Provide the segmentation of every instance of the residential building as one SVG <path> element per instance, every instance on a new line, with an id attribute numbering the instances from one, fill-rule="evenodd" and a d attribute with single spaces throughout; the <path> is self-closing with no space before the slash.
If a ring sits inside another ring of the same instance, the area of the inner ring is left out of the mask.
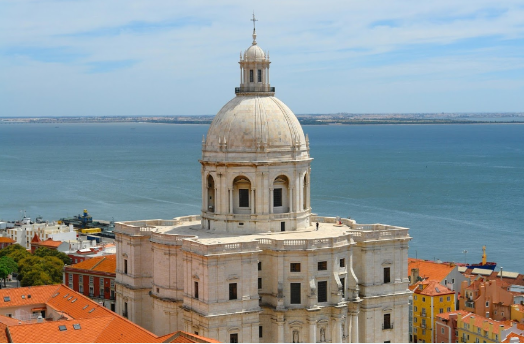
<path id="1" fill-rule="evenodd" d="M 0 237 L 0 249 L 2 249 L 11 245 L 15 243 L 16 243 L 13 239 L 6 237 Z"/>
<path id="2" fill-rule="evenodd" d="M 500 279 L 486 280 L 483 278 L 479 278 L 468 285 L 467 281 L 463 282 L 459 299 L 460 309 L 480 315 L 489 318 L 502 321 L 511 319 L 511 307 L 513 304 L 514 294 L 508 290 L 509 286 L 506 282 Z"/>
<path id="3" fill-rule="evenodd" d="M 78 342 L 85 343 L 104 342 L 108 343 L 123 342 L 127 343 L 138 342 L 162 343 L 167 341 L 172 342 L 215 342 L 200 336 L 194 336 L 183 334 L 171 333 L 161 337 L 155 335 L 82 295 L 63 285 L 51 285 L 0 290 L 0 342 L 11 343 L 40 343 L 65 343 Z"/>
<path id="4" fill-rule="evenodd" d="M 436 337 L 435 328 L 435 318 L 440 314 L 455 311 L 455 292 L 440 284 L 439 281 L 427 280 L 420 281 L 410 287 L 413 292 L 413 336 L 412 341 L 416 343 L 427 343 L 434 342 Z"/>
<path id="5" fill-rule="evenodd" d="M 107 255 L 88 259 L 79 263 L 64 267 L 64 274 L 63 283 L 67 285 L 72 289 L 98 302 L 115 312 L 115 285 L 116 255 Z"/>
<path id="6" fill-rule="evenodd" d="M 60 241 L 56 241 L 50 238 L 46 240 L 42 241 L 36 233 L 31 241 L 31 253 L 34 253 L 39 248 L 46 248 L 52 250 L 60 251 L 62 252 L 68 248 L 69 247 L 68 243 Z"/>
<path id="7" fill-rule="evenodd" d="M 311 158 L 309 152 L 309 141 L 295 115 L 285 104 L 275 97 L 275 88 L 269 84 L 269 57 L 258 45 L 253 31 L 253 43 L 240 58 L 240 86 L 235 89 L 236 96 L 218 112 L 202 142 L 201 173 L 201 213 L 167 220 L 147 220 L 118 222 L 115 227 L 117 250 L 116 291 L 118 313 L 159 335 L 179 329 L 226 342 L 408 342 L 408 299 L 407 252 L 410 239 L 408 228 L 377 224 L 359 224 L 352 219 L 317 216 L 312 214 L 310 195 Z"/>
<path id="8" fill-rule="evenodd" d="M 76 240 L 77 234 L 72 225 L 69 226 L 52 223 L 35 223 L 33 224 L 25 222 L 22 225 L 10 228 L 6 228 L 5 237 L 9 237 L 27 249 L 31 249 L 31 239 L 37 234 L 40 240 L 43 241 L 50 239 L 57 241 L 67 242 L 68 240 Z"/>
<path id="9" fill-rule="evenodd" d="M 524 325 L 509 321 L 498 321 L 473 313 L 469 313 L 465 315 L 462 313 L 457 313 L 457 327 L 459 342 L 468 343 L 499 343 L 503 341 L 512 333 L 521 336 L 524 334 Z"/>
<path id="10" fill-rule="evenodd" d="M 107 255 L 116 254 L 116 248 L 115 244 L 109 243 L 111 244 L 96 244 L 96 242 L 91 245 L 82 245 L 84 247 L 64 252 L 66 254 L 72 259 L 72 263 L 79 263 L 88 259 Z"/>
<path id="11" fill-rule="evenodd" d="M 435 322 L 435 343 L 454 343 L 458 342 L 457 317 L 458 314 L 466 315 L 470 313 L 465 311 L 459 310 L 443 313 L 436 315 Z"/>

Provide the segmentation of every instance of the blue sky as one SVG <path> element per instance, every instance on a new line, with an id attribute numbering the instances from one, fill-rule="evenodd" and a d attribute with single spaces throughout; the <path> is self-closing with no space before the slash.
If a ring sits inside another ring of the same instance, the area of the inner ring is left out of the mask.
<path id="1" fill-rule="evenodd" d="M 271 84 L 276 87 L 277 94 L 296 114 L 349 112 L 355 113 L 448 112 L 524 112 L 524 1 L 445 0 L 433 1 L 408 0 L 312 1 L 261 1 L 71 0 L 45 1 L 1 0 L 0 8 L 0 116 L 136 116 L 213 115 L 232 97 L 239 80 L 238 56 L 251 44 L 251 15 L 254 9 L 257 19 L 258 44 L 271 55 Z"/>

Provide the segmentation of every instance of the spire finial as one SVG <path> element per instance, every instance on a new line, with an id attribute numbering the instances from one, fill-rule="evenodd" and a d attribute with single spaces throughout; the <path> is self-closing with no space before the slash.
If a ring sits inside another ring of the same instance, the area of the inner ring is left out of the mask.
<path id="1" fill-rule="evenodd" d="M 254 45 L 258 44 L 256 42 L 256 21 L 258 21 L 255 17 L 254 10 L 253 12 L 253 16 L 251 20 L 252 21 L 253 21 L 254 28 L 253 29 L 253 45 Z"/>

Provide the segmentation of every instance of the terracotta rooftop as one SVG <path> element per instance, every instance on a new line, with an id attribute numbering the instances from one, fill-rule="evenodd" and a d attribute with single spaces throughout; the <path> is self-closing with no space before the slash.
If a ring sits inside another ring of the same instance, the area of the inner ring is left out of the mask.
<path id="1" fill-rule="evenodd" d="M 16 241 L 12 239 L 7 237 L 0 237 L 0 243 L 13 243 Z"/>
<path id="2" fill-rule="evenodd" d="M 408 276 L 412 275 L 411 274 L 411 270 L 415 268 L 419 268 L 419 276 L 426 279 L 432 280 L 436 280 L 442 282 L 445 278 L 445 277 L 457 266 L 451 263 L 439 263 L 431 261 L 428 261 L 421 259 L 408 258 Z"/>
<path id="3" fill-rule="evenodd" d="M 50 238 L 46 240 L 38 242 L 37 246 L 51 247 L 55 248 L 59 247 L 62 243 L 62 241 L 55 241 Z"/>
<path id="4" fill-rule="evenodd" d="M 169 334 L 160 338 L 164 338 L 163 343 L 221 343 L 217 341 L 209 338 L 208 338 L 193 334 L 183 331 L 178 331 L 173 334 Z"/>
<path id="5" fill-rule="evenodd" d="M 115 274 L 116 272 L 116 253 L 111 255 L 107 255 L 91 258 L 78 263 L 67 267 L 66 269 L 77 269 L 103 272 Z"/>
<path id="6" fill-rule="evenodd" d="M 517 342 L 522 343 L 524 343 L 524 336 L 522 335 L 516 334 L 512 332 L 500 343 L 510 343 L 510 339 L 513 338 L 517 338 L 520 340 Z"/>
<path id="7" fill-rule="evenodd" d="M 50 286 L 28 287 L 0 290 L 0 308 L 17 306 L 38 308 L 45 306 L 48 311 L 46 315 L 54 313 L 62 315 L 62 319 L 40 323 L 22 321 L 17 324 L 10 318 L 0 317 L 0 342 L 10 337 L 13 342 L 142 342 L 162 342 L 177 333 L 159 337 L 82 295 L 63 285 L 52 285 Z M 8 336 L 3 339 L 3 334 Z"/>
<path id="8" fill-rule="evenodd" d="M 468 314 L 469 314 L 469 312 L 462 310 L 458 310 L 454 311 L 443 313 L 436 315 L 438 317 L 443 320 L 448 320 L 450 319 L 450 315 L 453 315 L 460 314 L 464 316 Z"/>
<path id="9" fill-rule="evenodd" d="M 469 325 L 471 318 L 473 321 L 473 326 L 479 327 L 483 330 L 490 331 L 489 324 L 493 325 L 493 333 L 500 334 L 501 329 L 505 330 L 512 327 L 513 323 L 512 321 L 497 321 L 490 318 L 487 318 L 474 313 L 469 313 L 462 318 L 462 322 L 467 322 Z"/>
<path id="10" fill-rule="evenodd" d="M 414 293 L 422 295 L 431 296 L 447 295 L 452 294 L 454 295 L 454 291 L 453 291 L 446 287 L 441 285 L 438 280 L 424 280 L 417 283 L 409 287 Z"/>

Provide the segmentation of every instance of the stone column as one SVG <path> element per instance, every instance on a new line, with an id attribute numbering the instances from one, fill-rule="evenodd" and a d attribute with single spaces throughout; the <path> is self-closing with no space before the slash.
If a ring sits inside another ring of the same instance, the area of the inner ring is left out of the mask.
<path id="1" fill-rule="evenodd" d="M 219 188 L 215 187 L 214 192 L 214 212 L 215 214 L 218 213 L 219 200 L 218 195 L 218 189 Z M 217 185 L 215 182 L 215 186 Z"/>
<path id="2" fill-rule="evenodd" d="M 350 323 L 351 321 L 350 330 L 350 338 L 352 343 L 357 343 L 359 342 L 358 323 L 358 313 L 351 313 L 350 316 Z"/>
<path id="3" fill-rule="evenodd" d="M 292 186 L 289 190 L 289 212 L 292 213 L 293 211 L 293 190 Z"/>
<path id="4" fill-rule="evenodd" d="M 207 179 L 205 176 L 205 171 L 203 171 L 202 176 L 202 209 L 203 211 L 207 211 L 207 201 L 208 197 Z"/>
<path id="5" fill-rule="evenodd" d="M 342 319 L 338 318 L 333 319 L 335 320 L 334 329 L 332 335 L 332 342 L 335 343 L 341 343 L 342 340 L 341 335 L 341 320 Z"/>
<path id="6" fill-rule="evenodd" d="M 232 214 L 233 214 L 233 190 L 231 189 L 229 189 L 229 213 Z"/>
<path id="7" fill-rule="evenodd" d="M 314 319 L 308 319 L 309 321 L 309 343 L 315 343 L 317 342 L 316 335 L 317 331 L 316 320 Z"/>
<path id="8" fill-rule="evenodd" d="M 297 191 L 295 193 L 295 212 L 299 212 L 300 210 L 300 183 L 300 174 L 299 174 L 295 181 Z"/>
<path id="9" fill-rule="evenodd" d="M 251 189 L 251 214 L 254 214 L 255 212 L 255 190 L 253 189 Z"/>
<path id="10" fill-rule="evenodd" d="M 270 190 L 269 205 L 269 211 L 271 215 L 273 212 L 273 207 L 274 203 L 273 201 L 274 195 L 273 188 L 268 189 Z"/>
<path id="11" fill-rule="evenodd" d="M 284 321 L 279 321 L 277 320 L 278 329 L 277 336 L 278 340 L 276 341 L 279 343 L 284 343 Z"/>

